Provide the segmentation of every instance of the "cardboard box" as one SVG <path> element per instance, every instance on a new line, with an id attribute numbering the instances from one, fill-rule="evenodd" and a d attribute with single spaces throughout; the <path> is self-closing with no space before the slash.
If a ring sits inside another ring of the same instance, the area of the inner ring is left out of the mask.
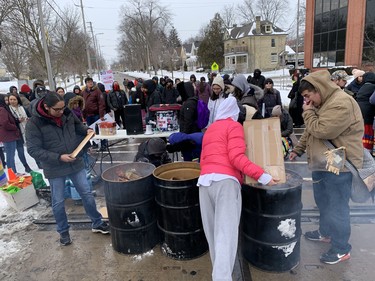
<path id="1" fill-rule="evenodd" d="M 245 121 L 243 125 L 247 147 L 246 152 L 247 157 L 254 163 L 260 166 L 268 173 L 272 175 L 274 179 L 279 179 L 281 183 L 286 183 L 286 178 L 281 136 L 280 121 L 276 116 L 275 118 L 258 119 L 254 120 Z M 247 176 L 245 177 L 245 183 L 252 184 L 257 182 L 257 181 Z"/>
<path id="2" fill-rule="evenodd" d="M 33 206 L 38 203 L 39 203 L 39 200 L 36 194 L 36 192 L 33 185 L 32 184 L 22 189 L 16 193 L 12 194 L 6 193 L 8 192 L 1 191 L 1 193 L 5 199 L 9 206 L 13 208 L 18 211 L 22 211 Z"/>

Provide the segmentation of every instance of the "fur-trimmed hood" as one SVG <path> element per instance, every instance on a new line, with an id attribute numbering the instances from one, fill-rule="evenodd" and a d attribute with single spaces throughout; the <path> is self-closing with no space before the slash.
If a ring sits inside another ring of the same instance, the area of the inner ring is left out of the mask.
<path id="1" fill-rule="evenodd" d="M 82 97 L 78 95 L 76 95 L 76 96 L 70 99 L 68 103 L 68 108 L 72 110 L 73 109 L 73 105 L 77 102 L 78 102 L 78 104 L 81 110 L 83 110 L 85 107 L 85 103 L 83 97 Z"/>

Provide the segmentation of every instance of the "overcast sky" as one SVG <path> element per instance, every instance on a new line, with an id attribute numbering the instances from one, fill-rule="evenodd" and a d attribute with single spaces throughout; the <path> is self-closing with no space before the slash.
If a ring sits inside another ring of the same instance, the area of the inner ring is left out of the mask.
<path id="1" fill-rule="evenodd" d="M 243 0 L 189 0 L 185 1 L 173 0 L 158 0 L 157 2 L 159 5 L 167 7 L 172 16 L 171 22 L 176 29 L 181 40 L 183 41 L 193 36 L 197 35 L 201 27 L 207 25 L 216 12 L 220 12 L 226 4 L 241 4 Z M 86 22 L 92 22 L 93 26 L 94 34 L 98 34 L 97 38 L 101 50 L 105 59 L 110 63 L 117 58 L 116 48 L 118 45 L 119 38 L 117 29 L 121 21 L 120 7 L 128 1 L 125 0 L 82 0 L 83 2 L 85 17 Z M 73 6 L 80 14 L 80 0 L 47 0 L 52 4 L 56 3 L 62 9 L 67 6 Z M 289 0 L 292 4 L 292 6 L 296 6 L 297 0 Z M 55 9 L 59 12 L 61 10 Z M 98 33 L 105 33 L 99 35 Z M 293 17 L 295 16 L 293 12 Z"/>

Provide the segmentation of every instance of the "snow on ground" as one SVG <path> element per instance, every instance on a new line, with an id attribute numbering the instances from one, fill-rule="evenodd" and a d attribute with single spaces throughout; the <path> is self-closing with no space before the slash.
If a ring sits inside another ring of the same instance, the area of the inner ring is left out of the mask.
<path id="1" fill-rule="evenodd" d="M 22 232 L 33 227 L 33 221 L 36 219 L 40 219 L 52 212 L 48 202 L 40 199 L 40 204 L 21 212 L 16 211 L 8 205 L 4 197 L 0 191 L 0 254 L 0 264 L 2 264 L 6 259 L 19 252 L 25 249 L 31 242 L 24 238 Z M 37 166 L 33 158 L 29 157 L 25 148 L 25 156 L 30 167 L 35 171 L 42 172 Z M 18 172 L 24 172 L 24 167 L 20 162 L 16 152 L 16 166 Z"/>

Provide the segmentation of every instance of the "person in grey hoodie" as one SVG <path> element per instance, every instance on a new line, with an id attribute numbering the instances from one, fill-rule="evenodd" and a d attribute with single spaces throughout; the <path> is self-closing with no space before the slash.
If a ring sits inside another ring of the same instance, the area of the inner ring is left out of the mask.
<path id="1" fill-rule="evenodd" d="M 243 74 L 238 74 L 233 80 L 231 85 L 235 87 L 234 89 L 233 96 L 238 100 L 241 105 L 248 105 L 253 107 L 258 110 L 259 110 L 258 105 L 258 101 L 262 99 L 264 95 L 264 94 L 263 90 L 259 87 L 255 85 L 251 84 L 249 84 L 246 78 Z M 240 108 L 240 116 L 239 118 L 244 120 L 245 120 L 245 116 L 242 118 L 240 118 L 242 114 L 243 115 L 246 115 L 246 109 L 244 113 Z"/>

